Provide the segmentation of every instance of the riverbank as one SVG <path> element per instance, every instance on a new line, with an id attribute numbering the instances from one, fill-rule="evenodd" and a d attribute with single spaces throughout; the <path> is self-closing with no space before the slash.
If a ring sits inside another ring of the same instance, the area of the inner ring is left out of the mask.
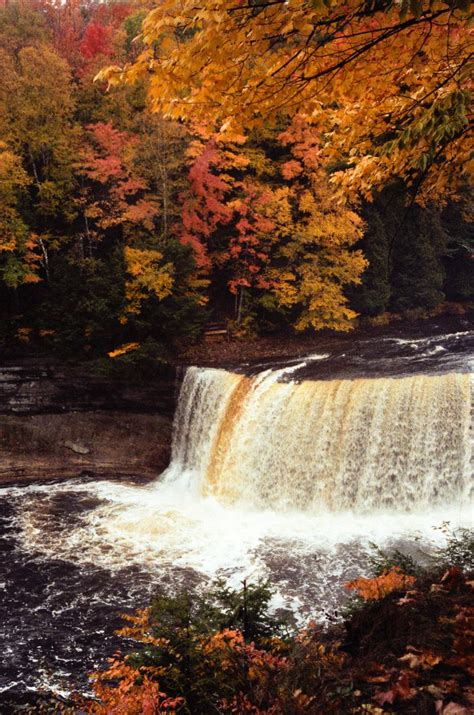
<path id="1" fill-rule="evenodd" d="M 474 306 L 466 306 L 462 314 L 445 314 L 425 319 L 407 320 L 395 320 L 387 325 L 362 324 L 348 333 L 337 333 L 327 330 L 309 335 L 298 335 L 291 333 L 243 339 L 229 339 L 225 337 L 212 338 L 191 346 L 179 355 L 178 364 L 194 364 L 200 366 L 221 367 L 238 364 L 282 360 L 301 357 L 314 353 L 322 353 L 343 349 L 357 341 L 376 340 L 387 338 L 414 338 L 470 330 L 474 325 Z"/>
<path id="2" fill-rule="evenodd" d="M 0 484 L 91 475 L 104 478 L 114 478 L 137 474 L 144 479 L 154 478 L 164 470 L 169 462 L 171 441 L 171 421 L 168 417 L 157 414 L 141 414 L 126 412 L 95 411 L 91 412 L 73 412 L 64 414 L 6 415 L 0 417 Z"/>

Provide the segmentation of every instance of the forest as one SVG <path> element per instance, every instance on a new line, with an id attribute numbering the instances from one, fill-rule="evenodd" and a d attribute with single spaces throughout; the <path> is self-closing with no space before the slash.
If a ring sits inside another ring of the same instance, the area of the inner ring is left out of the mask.
<path id="1" fill-rule="evenodd" d="M 419 318 L 445 311 L 462 312 L 473 296 L 472 204 L 469 192 L 469 62 L 462 6 L 445 17 L 442 2 L 433 19 L 407 7 L 409 27 L 372 48 L 358 48 L 364 61 L 350 60 L 357 39 L 385 22 L 386 8 L 368 10 L 319 44 L 338 43 L 334 78 L 324 84 L 316 118 L 311 83 L 304 83 L 292 97 L 295 56 L 286 54 L 312 38 L 325 11 L 329 22 L 340 22 L 336 6 L 298 2 L 282 14 L 278 3 L 250 2 L 247 21 L 257 23 L 265 12 L 274 37 L 271 61 L 288 63 L 268 87 L 243 63 L 238 77 L 225 77 L 243 26 L 239 19 L 221 56 L 216 45 L 218 12 L 231 12 L 233 3 L 207 3 L 208 17 L 177 16 L 172 3 L 116 2 L 21 0 L 0 7 L 0 290 L 1 296 L 0 343 L 5 354 L 35 353 L 86 360 L 108 356 L 149 357 L 160 362 L 199 338 L 209 323 L 221 323 L 235 338 L 295 331 L 349 330 L 362 321 L 383 325 L 395 317 Z M 232 85 L 227 107 L 212 95 L 216 72 Z M 315 52 L 301 59 L 302 73 L 329 72 Z M 163 53 L 159 68 L 144 69 L 151 53 Z M 190 95 L 182 88 L 197 75 L 201 78 Z M 376 79 L 381 55 L 387 63 L 387 74 Z M 395 67 L 403 41 L 405 70 Z M 349 60 L 352 64 L 343 81 L 340 71 Z M 209 23 L 196 35 L 193 22 Z M 441 60 L 446 41 L 452 56 Z M 247 90 L 253 81 L 256 88 L 250 101 Z M 265 35 L 254 40 L 269 45 Z M 203 66 L 192 76 L 192 65 Z"/>
<path id="2" fill-rule="evenodd" d="M 1 631 L 0 711 L 112 715 L 364 715 L 467 715 L 473 711 L 474 541 L 472 530 L 472 380 L 474 285 L 472 94 L 472 18 L 469 0 L 68 0 L 0 0 L 0 473 Z M 253 341 L 260 345 L 259 364 L 238 352 Z M 204 351 L 218 334 L 212 360 Z"/>

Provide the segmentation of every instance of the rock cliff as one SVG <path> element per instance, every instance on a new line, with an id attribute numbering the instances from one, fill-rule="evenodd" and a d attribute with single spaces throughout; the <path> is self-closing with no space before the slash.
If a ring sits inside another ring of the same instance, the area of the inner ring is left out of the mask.
<path id="1" fill-rule="evenodd" d="M 131 385 L 125 381 L 110 380 L 51 365 L 29 363 L 0 367 L 0 483 L 22 482 L 28 480 L 78 476 L 82 474 L 91 474 L 103 477 L 130 475 L 150 478 L 159 474 L 168 464 L 170 452 L 172 419 L 175 399 L 175 386 L 173 376 L 145 385 Z"/>

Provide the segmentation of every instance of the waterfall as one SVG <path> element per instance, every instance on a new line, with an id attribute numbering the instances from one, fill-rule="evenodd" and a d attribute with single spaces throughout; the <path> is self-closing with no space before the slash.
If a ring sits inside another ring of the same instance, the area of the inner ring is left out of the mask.
<path id="1" fill-rule="evenodd" d="M 462 353 L 458 363 L 446 349 L 446 361 L 438 357 L 436 365 L 451 371 L 394 377 L 318 380 L 297 378 L 316 374 L 325 361 L 334 378 L 332 355 L 306 356 L 303 362 L 249 376 L 220 369 L 188 368 L 184 375 L 176 409 L 171 467 L 154 481 L 78 479 L 7 487 L 0 491 L 0 525 L 7 550 L 0 613 L 6 624 L 6 649 L 13 657 L 12 677 L 29 688 L 44 686 L 44 673 L 37 665 L 46 656 L 37 643 L 51 643 L 51 633 L 60 643 L 57 688 L 80 667 L 89 670 L 95 646 L 84 648 L 84 637 L 104 615 L 149 602 L 152 595 L 206 587 L 218 577 L 234 589 L 244 580 L 268 579 L 275 590 L 272 606 L 289 610 L 301 621 L 331 622 L 347 596 L 344 584 L 368 572 L 373 542 L 386 552 L 398 549 L 422 561 L 446 545 L 446 532 L 473 526 L 469 500 L 472 377 L 468 373 L 472 351 Z M 404 375 L 441 344 L 454 344 L 452 337 L 413 343 L 409 349 L 379 347 L 377 360 L 401 350 Z M 105 631 L 106 644 L 114 645 Z"/>
<path id="2" fill-rule="evenodd" d="M 377 510 L 419 511 L 424 508 L 461 502 L 468 497 L 471 471 L 471 384 L 469 375 L 457 373 L 390 378 L 293 382 L 282 378 L 288 370 L 266 371 L 250 378 L 223 370 L 190 367 L 186 372 L 180 394 L 175 420 L 172 462 L 164 481 L 182 480 L 200 494 L 228 504 L 240 502 L 258 508 L 280 511 L 297 510 L 313 513 L 349 510 L 361 513 Z"/>

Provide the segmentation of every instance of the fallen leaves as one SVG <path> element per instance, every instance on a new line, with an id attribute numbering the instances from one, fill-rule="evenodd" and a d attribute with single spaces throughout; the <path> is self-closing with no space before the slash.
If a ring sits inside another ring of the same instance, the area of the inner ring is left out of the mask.
<path id="1" fill-rule="evenodd" d="M 396 681 L 388 690 L 376 693 L 373 698 L 375 702 L 382 706 L 389 704 L 391 705 L 398 701 L 402 701 L 410 699 L 416 695 L 417 691 L 415 688 L 411 687 L 408 675 L 403 671 Z"/>
<path id="2" fill-rule="evenodd" d="M 435 654 L 430 652 L 424 652 L 411 646 L 409 646 L 405 655 L 399 658 L 399 661 L 404 665 L 411 669 L 415 670 L 419 669 L 428 670 L 441 662 L 441 656 Z"/>

